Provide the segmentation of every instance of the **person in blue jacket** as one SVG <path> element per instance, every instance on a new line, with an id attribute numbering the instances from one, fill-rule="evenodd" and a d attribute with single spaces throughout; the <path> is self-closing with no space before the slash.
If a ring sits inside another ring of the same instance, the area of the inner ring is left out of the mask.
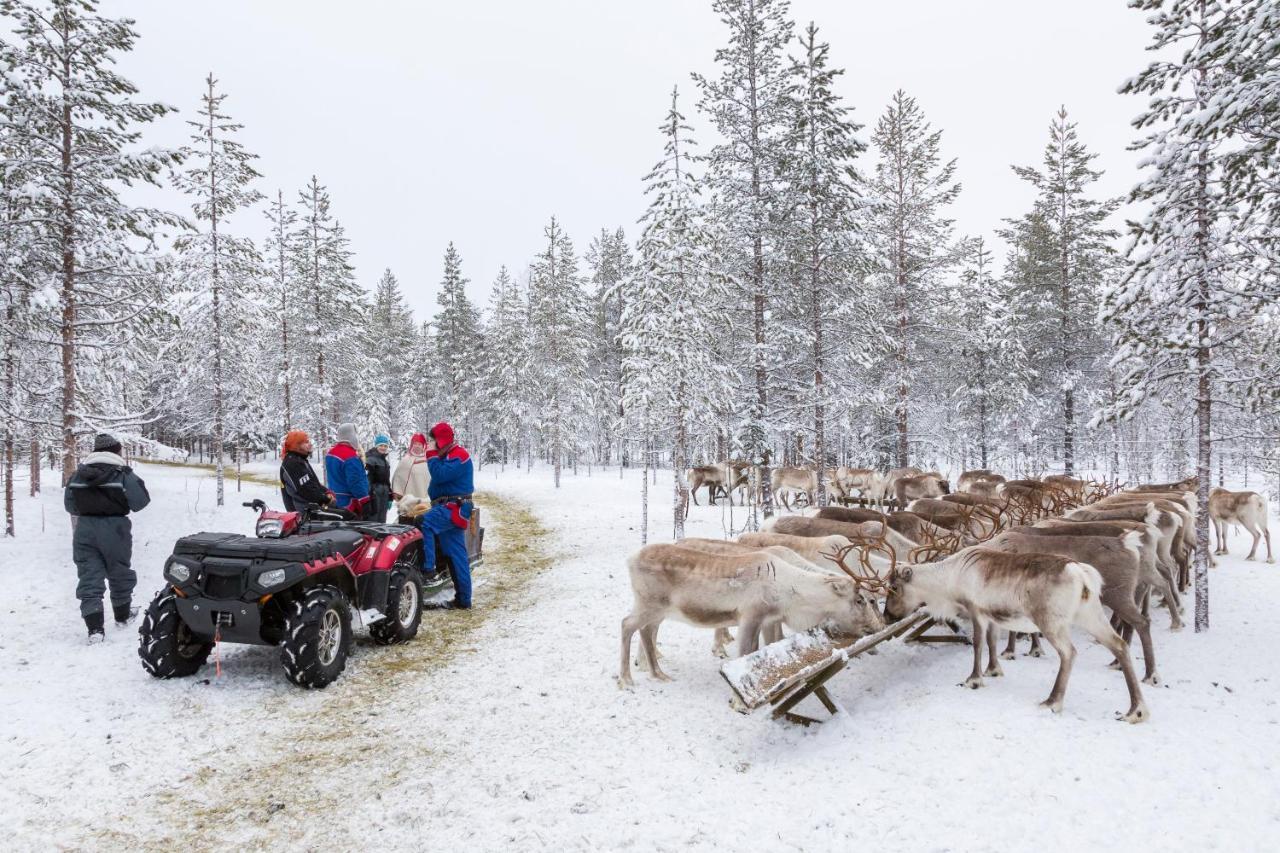
<path id="1" fill-rule="evenodd" d="M 433 574 L 436 567 L 436 543 L 450 564 L 450 571 L 455 589 L 455 599 L 445 606 L 451 609 L 469 609 L 471 605 L 471 578 L 465 532 L 472 514 L 473 466 L 468 452 L 456 442 L 453 429 L 448 423 L 440 422 L 429 431 L 427 462 L 430 478 L 428 494 L 433 506 L 423 516 L 420 523 L 424 538 L 424 573 Z"/>
<path id="2" fill-rule="evenodd" d="M 325 459 L 328 489 L 335 495 L 333 505 L 352 513 L 359 519 L 370 496 L 370 488 L 367 473 L 359 451 L 358 439 L 354 424 L 344 423 L 338 427 L 338 441 L 328 452 Z"/>

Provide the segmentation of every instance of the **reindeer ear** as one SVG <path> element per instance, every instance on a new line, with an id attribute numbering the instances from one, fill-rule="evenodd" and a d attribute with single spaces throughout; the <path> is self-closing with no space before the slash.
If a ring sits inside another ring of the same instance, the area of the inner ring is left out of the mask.
<path id="1" fill-rule="evenodd" d="M 911 581 L 913 574 L 913 569 L 909 566 L 905 566 L 898 569 L 897 572 L 899 578 L 902 582 L 907 583 Z"/>
<path id="2" fill-rule="evenodd" d="M 843 597 L 852 597 L 856 591 L 856 587 L 849 579 L 841 577 L 832 576 L 825 579 L 835 593 Z"/>

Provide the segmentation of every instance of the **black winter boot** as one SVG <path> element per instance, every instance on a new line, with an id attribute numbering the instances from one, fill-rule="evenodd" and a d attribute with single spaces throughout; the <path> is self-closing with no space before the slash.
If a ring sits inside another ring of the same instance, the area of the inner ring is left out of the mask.
<path id="1" fill-rule="evenodd" d="M 117 627 L 127 627 L 136 617 L 139 611 L 137 607 L 132 607 L 130 603 L 126 603 L 122 605 L 113 604 L 113 612 Z"/>
<path id="2" fill-rule="evenodd" d="M 83 616 L 84 621 L 88 631 L 88 643 L 92 645 L 101 642 L 105 639 L 104 624 L 104 613 L 100 611 L 99 612 L 88 614 Z"/>

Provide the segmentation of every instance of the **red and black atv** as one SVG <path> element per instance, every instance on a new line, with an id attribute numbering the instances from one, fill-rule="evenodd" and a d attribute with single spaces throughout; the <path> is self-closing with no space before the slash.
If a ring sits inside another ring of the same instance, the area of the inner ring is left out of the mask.
<path id="1" fill-rule="evenodd" d="M 422 532 L 413 526 L 359 521 L 312 506 L 300 512 L 272 512 L 261 499 L 244 505 L 259 511 L 255 537 L 226 533 L 201 533 L 179 539 L 163 571 L 167 583 L 151 603 L 140 628 L 139 654 L 147 671 L 157 678 L 191 676 L 202 667 L 217 642 L 279 645 L 286 677 L 305 688 L 324 688 L 343 672 L 352 640 L 353 607 L 375 642 L 385 645 L 407 642 L 417 635 L 423 609 Z"/>

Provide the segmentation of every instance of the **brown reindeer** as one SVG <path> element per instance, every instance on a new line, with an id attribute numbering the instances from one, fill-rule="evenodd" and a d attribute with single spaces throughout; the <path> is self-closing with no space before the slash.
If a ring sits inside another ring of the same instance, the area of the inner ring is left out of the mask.
<path id="1" fill-rule="evenodd" d="M 1246 559 L 1253 560 L 1261 537 L 1265 537 L 1268 563 L 1274 563 L 1267 520 L 1267 503 L 1265 498 L 1253 491 L 1232 492 L 1216 487 L 1210 494 L 1208 508 L 1217 539 L 1217 545 L 1214 554 L 1228 555 L 1226 540 L 1227 525 L 1238 525 L 1244 527 L 1253 537 L 1252 546 Z"/>
<path id="2" fill-rule="evenodd" d="M 923 605 L 934 618 L 951 619 L 964 614 L 973 622 L 974 665 L 965 685 L 974 689 L 983 686 L 982 653 L 985 636 L 989 663 L 984 674 L 994 676 L 1003 674 L 995 655 L 995 627 L 1013 631 L 1040 632 L 1060 656 L 1060 666 L 1050 696 L 1041 704 L 1060 714 L 1076 653 L 1069 634 L 1073 625 L 1083 628 L 1115 655 L 1121 666 L 1130 698 L 1130 708 L 1121 718 L 1134 724 L 1150 718 L 1127 648 L 1109 623 L 1100 602 L 1103 579 L 1094 567 L 1070 558 L 1041 554 L 1008 554 L 988 548 L 970 548 L 943 560 L 923 565 L 901 567 L 889 578 L 890 592 L 885 609 L 889 618 L 899 619 Z"/>
<path id="3" fill-rule="evenodd" d="M 675 545 L 647 545 L 629 559 L 628 566 L 634 598 L 633 610 L 622 620 L 619 685 L 632 687 L 630 668 L 631 639 L 638 630 L 651 675 L 658 680 L 671 680 L 658 664 L 655 635 L 662 620 L 674 616 L 695 625 L 713 628 L 739 626 L 738 655 L 756 650 L 762 628 L 784 622 L 799 632 L 830 621 L 836 630 L 855 636 L 870 634 L 884 626 L 873 597 L 861 591 L 851 578 L 804 570 L 763 552 L 717 555 Z"/>

